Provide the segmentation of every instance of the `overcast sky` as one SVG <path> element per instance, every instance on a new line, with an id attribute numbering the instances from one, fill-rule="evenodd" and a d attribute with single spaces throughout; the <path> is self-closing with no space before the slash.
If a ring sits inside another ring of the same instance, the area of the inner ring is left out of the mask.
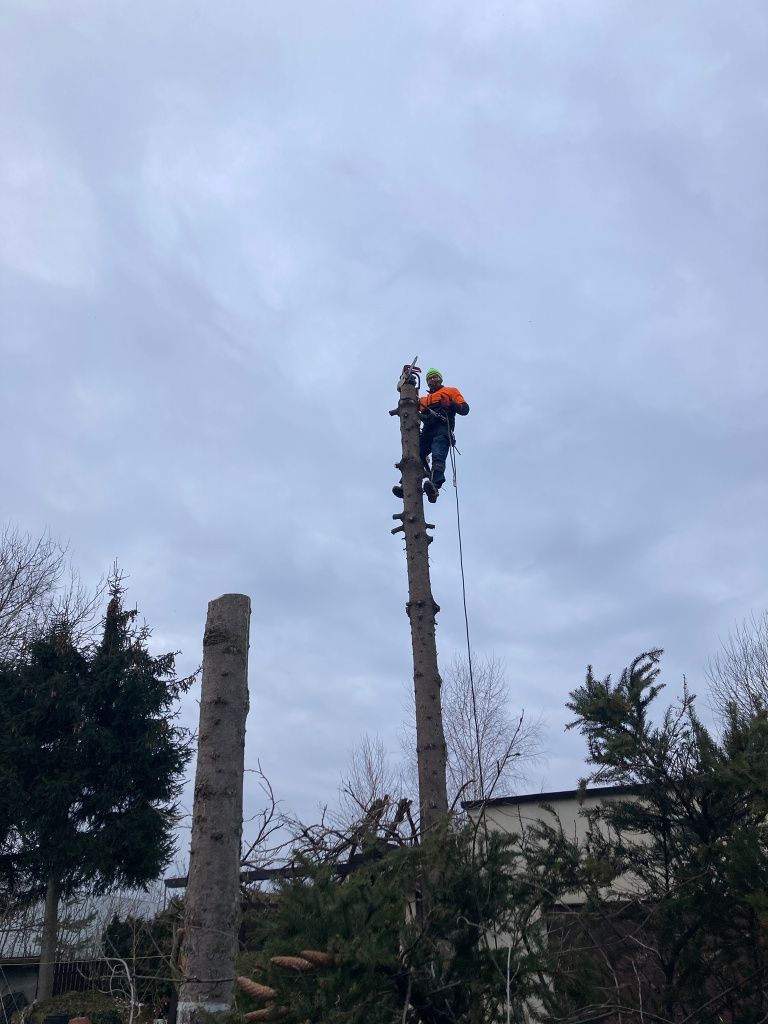
<path id="1" fill-rule="evenodd" d="M 390 535 L 399 444 L 395 381 L 415 353 L 463 391 L 472 413 L 458 424 L 459 482 L 470 621 L 474 651 L 504 660 L 514 708 L 545 717 L 547 759 L 532 773 L 531 790 L 572 788 L 584 772 L 582 740 L 563 731 L 565 700 L 592 662 L 599 673 L 617 672 L 643 648 L 663 645 L 669 691 L 678 693 L 684 672 L 699 693 L 707 660 L 737 621 L 768 606 L 767 321 L 768 179 L 768 8 L 763 0 L 471 0 L 265 0 L 5 0 L 0 27 L 0 231 L 2 519 L 69 540 L 74 561 L 92 582 L 118 558 L 159 650 L 179 648 L 182 671 L 199 664 L 207 601 L 225 592 L 245 592 L 253 602 L 247 761 L 259 759 L 287 807 L 311 818 L 316 805 L 333 800 L 340 769 L 363 732 L 378 733 L 395 755 L 411 677 L 403 543 Z M 440 656 L 448 661 L 464 641 L 453 491 L 448 487 L 437 505 L 432 564 Z M 197 689 L 184 708 L 185 721 L 195 722 Z M 248 813 L 259 805 L 249 776 Z"/>

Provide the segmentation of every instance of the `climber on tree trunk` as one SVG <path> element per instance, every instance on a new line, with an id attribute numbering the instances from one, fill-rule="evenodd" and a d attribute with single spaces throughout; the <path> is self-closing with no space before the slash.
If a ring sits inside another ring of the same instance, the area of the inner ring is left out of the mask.
<path id="1" fill-rule="evenodd" d="M 424 492 L 430 502 L 434 503 L 445 480 L 446 461 L 453 439 L 453 429 L 456 414 L 467 415 L 470 408 L 458 388 L 444 386 L 442 375 L 438 369 L 430 368 L 426 374 L 428 393 L 419 398 L 419 412 L 422 423 L 420 438 L 420 455 L 427 466 L 427 458 L 431 456 L 431 472 L 424 484 Z M 391 489 L 397 497 L 403 497 L 402 482 Z"/>

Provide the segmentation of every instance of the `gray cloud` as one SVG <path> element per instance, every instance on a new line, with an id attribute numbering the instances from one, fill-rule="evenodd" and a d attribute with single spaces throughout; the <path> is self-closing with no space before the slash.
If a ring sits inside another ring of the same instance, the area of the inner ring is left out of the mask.
<path id="1" fill-rule="evenodd" d="M 254 606 L 249 760 L 260 757 L 281 796 L 303 813 L 332 798 L 338 771 L 361 732 L 379 730 L 394 750 L 410 670 L 402 546 L 389 535 L 398 423 L 387 416 L 399 367 L 415 353 L 463 389 L 473 409 L 459 431 L 459 469 L 471 626 L 476 649 L 505 658 L 515 706 L 546 713 L 552 754 L 538 781 L 545 788 L 569 787 L 583 771 L 581 741 L 560 736 L 566 695 L 592 661 L 599 672 L 616 671 L 644 646 L 664 645 L 672 690 L 686 672 L 697 689 L 708 654 L 738 618 L 768 604 L 765 578 L 766 294 L 765 10 L 762 4 L 440 3 L 191 4 L 18 2 L 11 2 L 3 24 L 2 115 L 8 129 L 0 156 L 0 268 L 4 511 L 25 528 L 69 536 L 76 561 L 93 579 L 118 556 L 159 647 L 180 648 L 185 669 L 198 662 L 206 602 L 225 590 L 250 593 Z M 433 565 L 442 654 L 461 650 L 464 636 L 451 490 L 438 505 Z"/>

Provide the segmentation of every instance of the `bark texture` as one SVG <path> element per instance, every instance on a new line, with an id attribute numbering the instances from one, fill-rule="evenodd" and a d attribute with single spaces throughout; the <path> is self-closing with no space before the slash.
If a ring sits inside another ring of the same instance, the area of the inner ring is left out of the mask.
<path id="1" fill-rule="evenodd" d="M 232 1006 L 238 931 L 241 915 L 239 886 L 242 819 L 245 727 L 249 701 L 247 677 L 250 612 L 250 600 L 246 595 L 227 594 L 209 603 L 203 647 L 203 669 L 189 873 L 185 904 L 185 934 L 180 963 L 184 978 L 179 992 L 178 1024 L 190 1024 L 199 1009 L 214 1013 L 228 1011 Z"/>
<path id="2" fill-rule="evenodd" d="M 37 997 L 38 1001 L 50 999 L 53 995 L 58 929 L 58 911 L 60 892 L 58 881 L 52 874 L 48 879 L 47 883 L 41 941 L 40 965 L 38 974 Z"/>
<path id="3" fill-rule="evenodd" d="M 432 596 L 429 567 L 428 549 L 432 539 L 427 533 L 422 494 L 423 466 L 419 453 L 420 423 L 418 413 L 418 397 L 415 385 L 404 383 L 401 387 L 397 412 L 400 420 L 402 448 L 402 461 L 397 465 L 401 471 L 404 502 L 404 513 L 394 516 L 402 521 L 406 550 L 409 598 L 406 609 L 410 621 L 413 656 L 420 813 L 421 829 L 426 831 L 436 826 L 447 814 L 446 749 L 441 706 L 441 681 L 438 670 L 435 631 L 435 616 L 439 609 Z"/>

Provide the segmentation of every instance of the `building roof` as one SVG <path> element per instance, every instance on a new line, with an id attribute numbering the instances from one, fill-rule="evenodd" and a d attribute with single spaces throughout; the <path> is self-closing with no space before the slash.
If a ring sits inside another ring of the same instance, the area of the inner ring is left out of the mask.
<path id="1" fill-rule="evenodd" d="M 515 805 L 529 803 L 541 804 L 582 798 L 586 796 L 594 799 L 606 796 L 617 796 L 638 793 L 643 789 L 641 785 L 614 785 L 603 787 L 587 787 L 580 789 L 544 792 L 498 797 L 482 800 L 463 801 L 461 807 L 466 810 L 474 810 L 486 806 Z"/>

